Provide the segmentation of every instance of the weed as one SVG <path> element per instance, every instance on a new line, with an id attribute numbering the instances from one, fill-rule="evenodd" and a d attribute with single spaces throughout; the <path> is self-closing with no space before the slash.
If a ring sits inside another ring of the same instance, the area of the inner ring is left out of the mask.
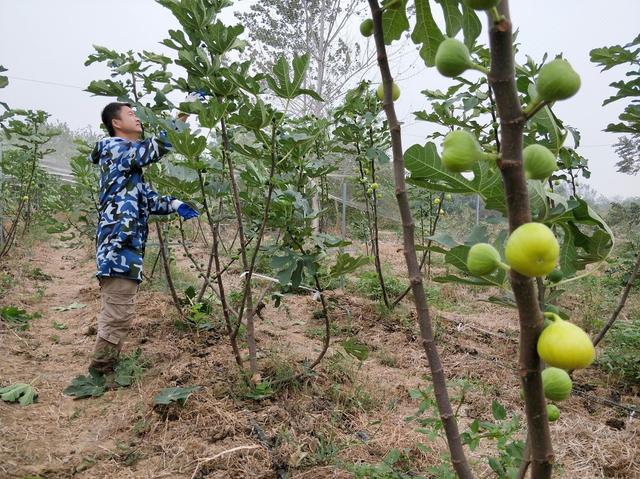
<path id="1" fill-rule="evenodd" d="M 355 286 L 358 291 L 373 300 L 380 301 L 382 298 L 382 290 L 379 281 L 378 273 L 374 270 L 370 270 L 360 274 L 356 282 Z M 407 285 L 389 272 L 383 272 L 385 287 L 389 298 L 394 298 L 403 293 Z"/>
<path id="2" fill-rule="evenodd" d="M 635 318 L 630 321 L 619 322 L 615 324 L 605 337 L 606 343 L 605 349 L 598 361 L 598 362 L 608 373 L 616 376 L 623 380 L 633 384 L 640 383 L 640 345 L 640 318 Z"/>
<path id="3" fill-rule="evenodd" d="M 379 362 L 384 366 L 392 368 L 398 368 L 399 364 L 397 356 L 383 351 L 380 351 L 377 355 Z"/>
<path id="4" fill-rule="evenodd" d="M 21 330 L 25 330 L 29 328 L 29 324 L 31 320 L 41 317 L 41 313 L 34 313 L 30 314 L 23 310 L 13 306 L 8 306 L 0 308 L 0 320 L 4 321 L 14 328 Z"/>

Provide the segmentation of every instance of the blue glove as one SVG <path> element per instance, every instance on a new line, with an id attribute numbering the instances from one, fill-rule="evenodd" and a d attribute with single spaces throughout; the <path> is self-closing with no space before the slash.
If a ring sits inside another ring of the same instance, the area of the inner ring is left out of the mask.
<path id="1" fill-rule="evenodd" d="M 194 101 L 202 102 L 206 100 L 206 96 L 205 92 L 201 90 L 197 90 L 196 92 L 192 92 L 188 94 L 185 100 L 185 102 L 196 102 Z"/>
<path id="2" fill-rule="evenodd" d="M 185 203 L 182 203 L 178 208 L 177 212 L 184 220 L 188 220 L 199 216 L 199 213 L 194 209 Z"/>

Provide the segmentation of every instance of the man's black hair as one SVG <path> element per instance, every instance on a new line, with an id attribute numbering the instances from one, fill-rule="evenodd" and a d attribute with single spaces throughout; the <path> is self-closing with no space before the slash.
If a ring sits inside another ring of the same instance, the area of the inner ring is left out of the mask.
<path id="1" fill-rule="evenodd" d="M 119 118 L 121 108 L 126 106 L 130 108 L 133 106 L 129 103 L 113 102 L 107 105 L 103 110 L 101 116 L 102 122 L 106 128 L 108 132 L 111 137 L 115 136 L 115 131 L 111 122 L 115 119 L 121 119 Z"/>

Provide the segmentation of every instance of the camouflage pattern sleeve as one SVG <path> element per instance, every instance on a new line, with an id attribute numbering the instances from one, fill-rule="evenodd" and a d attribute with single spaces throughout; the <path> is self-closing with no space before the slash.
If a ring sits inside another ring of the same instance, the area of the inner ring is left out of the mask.
<path id="1" fill-rule="evenodd" d="M 132 144 L 130 154 L 121 156 L 121 166 L 125 169 L 131 169 L 144 167 L 159 161 L 173 146 L 168 141 L 160 136 L 143 140 Z"/>
<path id="2" fill-rule="evenodd" d="M 146 185 L 146 195 L 148 203 L 149 213 L 153 215 L 167 215 L 175 211 L 171 204 L 175 197 L 167 195 L 160 195 Z"/>

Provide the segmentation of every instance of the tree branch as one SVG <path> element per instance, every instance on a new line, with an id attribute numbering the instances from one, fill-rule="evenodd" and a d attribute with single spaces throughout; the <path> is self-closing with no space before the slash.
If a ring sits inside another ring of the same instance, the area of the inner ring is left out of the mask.
<path id="1" fill-rule="evenodd" d="M 411 283 L 423 347 L 427 356 L 431 373 L 437 405 L 446 435 L 452 463 L 460 479 L 471 479 L 473 476 L 466 458 L 459 433 L 458 425 L 452 409 L 446 385 L 446 378 L 435 343 L 429 310 L 421 276 L 414 241 L 414 227 L 405 182 L 405 168 L 401 138 L 401 130 L 392 99 L 392 89 L 393 79 L 390 71 L 382 29 L 382 12 L 377 0 L 368 0 L 374 24 L 374 35 L 379 67 L 381 72 L 385 93 L 383 105 L 388 121 L 391 137 L 394 175 L 396 188 L 396 198 L 399 206 L 403 228 L 404 254 Z"/>
<path id="2" fill-rule="evenodd" d="M 521 225 L 531 221 L 527 186 L 523 169 L 522 155 L 523 133 L 526 120 L 521 109 L 515 81 L 514 54 L 513 48 L 512 27 L 509 14 L 508 0 L 501 0 L 499 10 L 502 20 L 494 24 L 489 14 L 489 34 L 491 58 L 490 85 L 495 94 L 495 100 L 501 124 L 501 152 L 502 160 L 498 164 L 502 174 L 507 202 L 509 226 L 511 232 Z M 538 339 L 544 324 L 536 293 L 532 279 L 519 274 L 512 269 L 510 275 L 511 286 L 518 306 L 520 329 L 519 371 L 525 396 L 525 409 L 530 440 L 532 478 L 539 479 L 550 478 L 554 458 L 546 412 L 546 407 L 540 372 L 540 361 L 536 348 Z"/>

